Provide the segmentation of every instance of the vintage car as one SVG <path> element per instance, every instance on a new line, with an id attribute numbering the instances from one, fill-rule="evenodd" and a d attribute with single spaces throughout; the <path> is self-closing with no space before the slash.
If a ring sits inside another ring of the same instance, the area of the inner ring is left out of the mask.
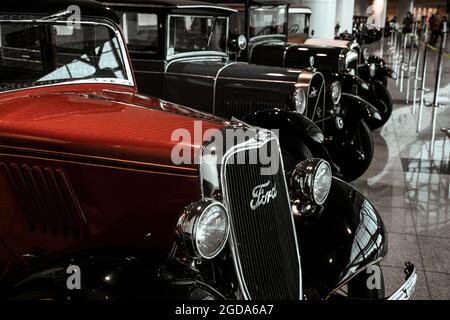
<path id="1" fill-rule="evenodd" d="M 310 66 L 311 62 L 310 57 L 314 57 L 314 66 L 323 73 L 328 84 L 338 80 L 341 84 L 343 93 L 357 95 L 375 107 L 381 116 L 382 121 L 368 117 L 364 119 L 371 129 L 378 129 L 387 122 L 391 114 L 393 104 L 391 96 L 386 87 L 379 80 L 378 75 L 383 79 L 382 74 L 387 67 L 378 65 L 374 63 L 361 63 L 359 44 L 354 43 L 350 46 L 344 46 L 334 43 L 335 40 L 309 39 L 305 41 L 305 44 L 288 42 L 289 28 L 288 13 L 291 0 L 259 0 L 249 1 L 244 4 L 236 0 L 209 0 L 217 3 L 221 3 L 238 10 L 237 14 L 231 16 L 231 30 L 236 34 L 244 32 L 249 39 L 248 49 L 242 56 L 245 61 L 256 64 L 302 68 Z"/>
<path id="2" fill-rule="evenodd" d="M 378 286 L 370 287 L 365 284 L 387 251 L 386 232 L 379 214 L 367 199 L 347 183 L 332 177 L 330 166 L 323 159 L 308 159 L 297 164 L 287 183 L 277 136 L 268 130 L 251 127 L 236 119 L 226 121 L 208 114 L 137 93 L 137 88 L 122 33 L 114 22 L 117 18 L 106 8 L 88 0 L 17 0 L 0 6 L 0 295 L 2 299 L 250 299 L 267 300 L 284 299 L 385 298 L 382 275 Z M 416 275 L 414 266 L 408 264 L 405 282 L 389 299 L 408 299 L 414 290 Z"/>
<path id="3" fill-rule="evenodd" d="M 238 46 L 232 44 L 243 37 L 231 36 L 228 28 L 230 15 L 237 11 L 209 3 L 174 0 L 155 1 L 151 0 L 106 0 L 105 4 L 114 9 L 119 15 L 137 78 L 137 83 L 140 91 L 169 101 L 186 105 L 227 118 L 236 117 L 250 124 L 272 129 L 279 129 L 281 146 L 285 154 L 286 166 L 290 172 L 299 160 L 295 153 L 305 154 L 304 147 L 296 151 L 296 137 L 306 137 L 306 147 L 314 156 L 324 158 L 334 165 L 334 172 L 347 181 L 354 180 L 363 174 L 370 165 L 373 157 L 372 133 L 361 120 L 365 117 L 373 117 L 375 122 L 380 116 L 372 106 L 357 98 L 349 95 L 341 96 L 340 85 L 337 81 L 330 84 L 326 91 L 322 74 L 313 70 L 256 65 L 236 61 L 228 54 Z M 320 126 L 324 134 L 326 150 L 297 129 L 308 118 Z"/>
<path id="4" fill-rule="evenodd" d="M 312 13 L 311 8 L 309 8 L 293 4 L 289 6 L 288 25 L 288 32 L 289 42 L 294 43 L 302 43 L 314 45 L 315 44 L 332 46 L 352 49 L 358 52 L 359 66 L 355 73 L 365 80 L 369 82 L 372 78 L 381 81 L 386 88 L 388 83 L 388 78 L 395 80 L 397 79 L 397 75 L 392 69 L 388 67 L 385 61 L 380 57 L 370 54 L 367 48 L 362 49 L 358 38 L 350 33 L 346 32 L 341 33 L 341 37 L 335 40 L 325 39 L 310 38 L 308 33 L 309 29 L 310 17 Z M 376 29 L 372 32 L 377 33 L 373 37 L 378 39 L 380 31 Z M 354 30 L 354 34 L 360 31 Z M 372 75 L 370 68 L 373 68 Z"/>

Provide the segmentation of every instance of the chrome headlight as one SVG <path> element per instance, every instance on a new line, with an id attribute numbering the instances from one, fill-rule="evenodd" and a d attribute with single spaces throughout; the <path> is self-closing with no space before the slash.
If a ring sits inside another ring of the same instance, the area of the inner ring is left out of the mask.
<path id="1" fill-rule="evenodd" d="M 294 94 L 293 97 L 295 107 L 296 111 L 302 114 L 305 112 L 306 106 L 306 96 L 303 90 L 299 89 L 297 89 Z"/>
<path id="2" fill-rule="evenodd" d="M 315 204 L 320 205 L 324 203 L 330 191 L 332 180 L 332 175 L 331 168 L 328 162 L 322 159 L 312 158 L 301 162 L 297 165 L 292 174 L 291 181 L 291 185 L 297 196 L 306 201 L 311 201 Z"/>
<path id="3" fill-rule="evenodd" d="M 341 84 L 339 81 L 335 81 L 330 85 L 331 97 L 332 102 L 334 105 L 338 104 L 341 98 L 342 90 Z"/>
<path id="4" fill-rule="evenodd" d="M 364 60 L 364 61 L 368 61 L 369 57 L 369 52 L 367 48 L 366 47 L 363 51 L 362 55 Z"/>
<path id="5" fill-rule="evenodd" d="M 238 36 L 237 41 L 238 48 L 242 51 L 246 49 L 247 45 L 247 39 L 245 35 L 242 34 Z"/>
<path id="6" fill-rule="evenodd" d="M 370 69 L 370 77 L 374 77 L 376 73 L 376 67 L 374 63 L 371 63 L 369 67 Z"/>
<path id="7" fill-rule="evenodd" d="M 218 255 L 227 242 L 230 226 L 227 210 L 222 204 L 212 199 L 202 199 L 192 203 L 185 208 L 178 221 L 176 228 L 177 239 L 179 244 L 193 257 L 207 259 L 211 259 Z"/>

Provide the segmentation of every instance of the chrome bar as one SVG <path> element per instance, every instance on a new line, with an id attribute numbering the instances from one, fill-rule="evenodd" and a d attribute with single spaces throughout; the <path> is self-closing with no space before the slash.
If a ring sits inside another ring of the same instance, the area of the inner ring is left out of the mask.
<path id="1" fill-rule="evenodd" d="M 436 133 L 436 127 L 437 109 L 443 105 L 438 104 L 438 100 L 442 75 L 442 68 L 447 34 L 447 24 L 445 24 L 442 32 L 441 41 L 441 45 L 438 58 L 438 66 L 436 75 L 435 88 L 434 94 L 433 103 L 426 106 L 433 108 L 432 113 L 432 128 L 430 146 L 430 155 L 434 155 L 434 148 Z"/>
<path id="2" fill-rule="evenodd" d="M 425 99 L 424 95 L 426 90 L 425 86 L 426 84 L 427 63 L 428 46 L 428 42 L 426 42 L 424 48 L 423 62 L 422 69 L 422 74 L 421 89 L 420 87 L 421 92 L 420 99 L 419 110 L 418 121 L 417 132 L 420 132 L 421 128 L 422 116 L 423 112 L 424 100 Z"/>
<path id="3" fill-rule="evenodd" d="M 406 279 L 403 285 L 398 288 L 393 294 L 388 297 L 387 296 L 387 300 L 409 300 L 412 296 L 415 291 L 416 286 L 417 278 L 416 270 L 414 265 L 410 263 L 408 264 L 407 262 L 407 268 L 406 266 L 405 273 L 407 274 Z"/>
<path id="4" fill-rule="evenodd" d="M 413 97 L 413 101 L 412 114 L 415 114 L 416 108 L 417 88 L 417 86 L 419 78 L 420 58 L 420 53 L 421 43 L 419 39 L 418 38 L 418 43 L 416 53 L 415 69 L 414 82 Z"/>

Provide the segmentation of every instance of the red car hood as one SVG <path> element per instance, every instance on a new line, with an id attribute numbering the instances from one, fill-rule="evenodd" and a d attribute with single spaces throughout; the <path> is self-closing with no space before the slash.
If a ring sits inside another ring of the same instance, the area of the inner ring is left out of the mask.
<path id="1" fill-rule="evenodd" d="M 55 154 L 77 156 L 114 161 L 127 161 L 142 165 L 162 166 L 177 171 L 194 171 L 196 166 L 187 164 L 174 164 L 171 159 L 172 148 L 180 141 L 172 141 L 172 133 L 178 128 L 191 135 L 191 139 L 182 141 L 191 151 L 192 159 L 196 156 L 203 141 L 203 134 L 206 130 L 214 128 L 221 129 L 227 124 L 224 120 L 184 107 L 137 94 L 123 86 L 87 85 L 66 85 L 14 91 L 0 94 L 0 152 L 7 150 L 40 152 L 51 152 Z M 194 135 L 194 125 L 196 121 L 201 133 L 200 137 Z"/>

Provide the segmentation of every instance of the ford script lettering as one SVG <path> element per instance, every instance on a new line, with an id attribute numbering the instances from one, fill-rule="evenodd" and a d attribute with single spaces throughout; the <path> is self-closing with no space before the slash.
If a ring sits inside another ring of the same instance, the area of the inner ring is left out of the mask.
<path id="1" fill-rule="evenodd" d="M 275 185 L 271 188 L 266 188 L 270 185 L 270 180 L 265 183 L 257 186 L 253 189 L 252 194 L 253 199 L 251 200 L 250 205 L 250 206 L 252 210 L 256 210 L 260 205 L 264 205 L 268 203 L 271 199 L 275 199 L 277 195 L 277 190 Z"/>

